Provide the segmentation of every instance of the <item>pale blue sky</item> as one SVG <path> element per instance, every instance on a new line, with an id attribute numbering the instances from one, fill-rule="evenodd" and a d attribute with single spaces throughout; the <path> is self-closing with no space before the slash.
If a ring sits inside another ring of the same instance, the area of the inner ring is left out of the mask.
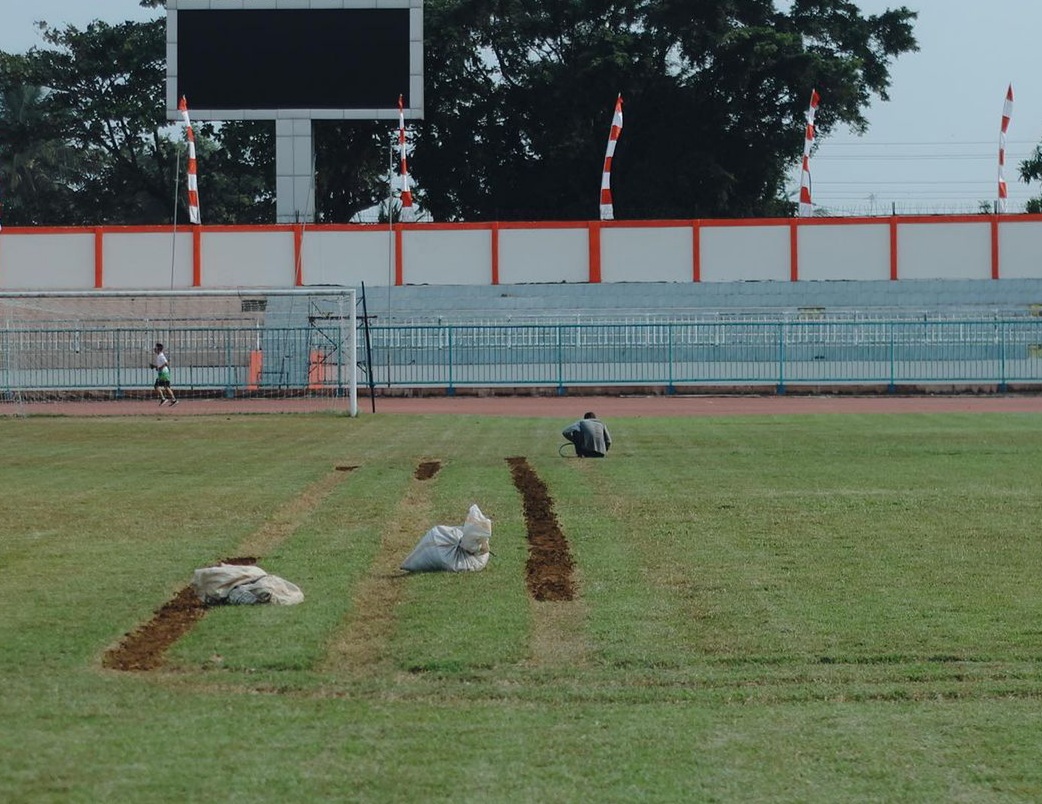
<path id="1" fill-rule="evenodd" d="M 1016 97 L 1007 145 L 1006 179 L 1009 185 L 1010 211 L 1019 211 L 1028 197 L 1042 195 L 1042 186 L 1028 187 L 1017 180 L 1017 166 L 1042 138 L 1042 73 L 1038 65 L 1038 37 L 1042 27 L 1042 0 L 856 0 L 866 15 L 902 4 L 920 12 L 915 30 L 922 50 L 899 58 L 892 69 L 891 103 L 876 102 L 867 114 L 871 128 L 862 138 L 843 129 L 821 140 L 811 163 L 815 203 L 835 212 L 883 213 L 895 206 L 900 213 L 969 212 L 996 197 L 998 136 L 1006 87 L 1012 82 Z M 163 10 L 142 10 L 135 0 L 0 0 L 0 50 L 17 53 L 42 43 L 32 23 L 41 19 L 55 25 L 70 23 L 82 27 L 95 18 L 112 23 L 163 17 Z M 797 153 L 792 176 L 793 190 L 798 185 Z M 600 132 L 590 147 L 603 151 Z"/>
<path id="2" fill-rule="evenodd" d="M 921 51 L 899 57 L 891 70 L 892 83 L 890 103 L 876 102 L 867 114 L 871 128 L 862 138 L 843 130 L 822 141 L 812 160 L 815 202 L 831 209 L 882 212 L 896 204 L 899 212 L 975 212 L 978 202 L 996 199 L 998 149 L 1003 103 L 1009 83 L 1013 85 L 1015 100 L 1008 134 L 1006 174 L 1010 211 L 1021 211 L 1027 198 L 1042 195 L 1041 185 L 1026 186 L 1017 179 L 1019 165 L 1042 139 L 1042 79 L 1038 59 L 1038 36 L 1042 26 L 1041 0 L 907 0 L 899 4 L 882 0 L 857 0 L 864 13 L 871 14 L 902 4 L 920 13 L 915 28 Z"/>

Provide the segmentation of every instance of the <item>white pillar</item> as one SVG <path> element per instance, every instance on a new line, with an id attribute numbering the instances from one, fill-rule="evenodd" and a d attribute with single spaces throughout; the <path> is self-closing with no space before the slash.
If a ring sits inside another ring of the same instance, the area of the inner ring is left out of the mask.
<path id="1" fill-rule="evenodd" d="M 313 223 L 315 218 L 314 167 L 312 126 L 311 119 L 276 119 L 276 223 Z"/>

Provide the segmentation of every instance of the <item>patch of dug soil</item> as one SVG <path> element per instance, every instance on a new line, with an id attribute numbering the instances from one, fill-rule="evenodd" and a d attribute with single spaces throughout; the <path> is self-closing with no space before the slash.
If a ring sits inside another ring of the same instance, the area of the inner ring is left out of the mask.
<path id="1" fill-rule="evenodd" d="M 188 586 L 184 588 L 172 599 L 163 605 L 149 622 L 126 635 L 122 642 L 103 657 L 102 664 L 106 668 L 124 671 L 150 671 L 161 666 L 164 652 L 181 637 L 188 632 L 205 613 L 206 607 L 192 588 Z"/>
<path id="2" fill-rule="evenodd" d="M 529 556 L 526 566 L 526 582 L 530 594 L 536 601 L 571 601 L 575 598 L 574 563 L 567 541 L 560 528 L 546 484 L 537 475 L 524 457 L 511 457 L 506 459 L 510 467 L 515 486 L 522 496 L 529 548 Z"/>
<path id="3" fill-rule="evenodd" d="M 441 467 L 440 461 L 426 461 L 420 463 L 417 467 L 414 473 L 414 478 L 421 481 L 431 479 L 437 474 Z"/>
<path id="4" fill-rule="evenodd" d="M 206 607 L 189 585 L 158 610 L 150 621 L 126 635 L 119 645 L 106 653 L 101 661 L 105 668 L 127 671 L 148 671 L 160 667 L 166 650 L 189 631 L 206 612 Z M 276 512 L 274 516 L 239 549 L 263 555 L 293 532 L 310 512 L 316 509 L 325 498 L 354 466 L 337 466 L 334 471 L 310 486 L 298 497 L 291 500 Z M 221 559 L 221 564 L 255 565 L 258 559 L 252 555 Z"/>
<path id="5" fill-rule="evenodd" d="M 102 663 L 105 668 L 126 671 L 144 671 L 153 670 L 161 666 L 164 652 L 179 639 L 191 630 L 194 625 L 206 613 L 206 607 L 190 586 L 183 589 L 157 611 L 151 620 L 125 636 L 119 645 L 105 654 Z M 251 555 L 221 559 L 220 563 L 236 565 L 256 565 L 257 559 Z"/>

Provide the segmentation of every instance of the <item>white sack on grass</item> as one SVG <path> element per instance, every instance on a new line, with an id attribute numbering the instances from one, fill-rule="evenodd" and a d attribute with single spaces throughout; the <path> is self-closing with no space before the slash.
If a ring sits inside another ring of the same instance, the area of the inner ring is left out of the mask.
<path id="1" fill-rule="evenodd" d="M 303 602 L 304 597 L 302 592 L 298 586 L 277 576 L 271 575 L 265 575 L 257 580 L 234 587 L 229 593 L 227 602 L 233 604 L 260 604 L 293 605 Z"/>
<path id="2" fill-rule="evenodd" d="M 489 546 L 492 524 L 490 519 L 484 516 L 477 505 L 471 505 L 465 523 L 461 526 L 438 525 L 427 532 L 401 565 L 401 569 L 412 572 L 445 571 L 475 571 L 483 569 L 489 561 Z"/>
<path id="3" fill-rule="evenodd" d="M 225 603 L 240 604 L 252 604 L 269 603 L 279 605 L 293 605 L 302 602 L 304 598 L 302 591 L 296 585 L 277 576 L 270 575 L 258 566 L 223 564 L 195 570 L 192 581 L 192 586 L 199 598 L 208 605 Z"/>

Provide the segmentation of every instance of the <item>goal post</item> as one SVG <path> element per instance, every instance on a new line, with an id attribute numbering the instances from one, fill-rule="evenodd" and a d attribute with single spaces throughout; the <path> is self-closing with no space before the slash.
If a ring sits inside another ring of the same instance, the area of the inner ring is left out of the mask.
<path id="1" fill-rule="evenodd" d="M 356 293 L 353 287 L 323 286 L 286 289 L 101 290 L 89 291 L 0 291 L 0 402 L 27 402 L 89 400 L 155 400 L 155 373 L 150 366 L 154 345 L 162 342 L 172 368 L 171 383 L 180 400 L 267 400 L 267 409 L 279 409 L 271 402 L 283 401 L 285 410 L 335 410 L 357 416 L 358 359 Z"/>

